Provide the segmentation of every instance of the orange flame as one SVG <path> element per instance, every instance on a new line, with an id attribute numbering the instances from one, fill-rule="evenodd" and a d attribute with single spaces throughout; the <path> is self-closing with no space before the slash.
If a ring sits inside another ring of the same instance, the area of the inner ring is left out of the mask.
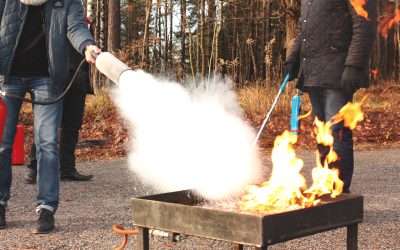
<path id="1" fill-rule="evenodd" d="M 339 170 L 329 168 L 329 164 L 334 162 L 339 158 L 333 149 L 334 139 L 332 135 L 331 126 L 339 122 L 343 121 L 344 125 L 352 129 L 356 126 L 357 122 L 361 121 L 364 117 L 360 107 L 366 97 L 364 97 L 360 103 L 348 103 L 329 121 L 325 123 L 316 119 L 314 131 L 316 135 L 317 142 L 330 148 L 330 150 L 323 165 L 317 159 L 317 165 L 312 171 L 312 177 L 313 183 L 307 190 L 305 178 L 299 173 L 303 167 L 303 161 L 297 157 L 293 146 L 297 141 L 297 135 L 286 131 L 275 139 L 274 146 L 271 154 L 273 167 L 270 179 L 260 185 L 248 185 L 245 190 L 247 193 L 242 198 L 239 204 L 239 210 L 262 214 L 272 213 L 314 206 L 320 202 L 317 197 L 327 194 L 334 198 L 342 192 L 343 188 L 343 183 L 339 178 Z"/>
<path id="2" fill-rule="evenodd" d="M 310 112 L 309 110 L 306 114 L 300 115 L 298 116 L 298 120 L 301 120 L 311 115 L 312 111 L 311 109 Z"/>
<path id="3" fill-rule="evenodd" d="M 365 18 L 366 19 L 368 19 L 368 12 L 362 7 L 366 4 L 366 0 L 350 0 L 351 5 L 352 5 L 355 10 L 357 14 Z"/>
<path id="4" fill-rule="evenodd" d="M 343 107 L 340 110 L 335 116 L 331 118 L 332 119 L 334 124 L 344 121 L 344 126 L 349 128 L 353 130 L 356 126 L 358 122 L 362 121 L 364 119 L 364 115 L 362 111 L 361 112 L 361 107 L 367 96 L 364 96 L 360 103 L 353 103 L 349 102 Z"/>
<path id="5" fill-rule="evenodd" d="M 297 142 L 297 135 L 293 134 L 286 130 L 284 133 L 276 138 L 274 143 L 274 147 L 272 151 L 272 162 L 274 166 L 270 180 L 260 185 L 262 186 L 250 185 L 246 188 L 248 194 L 242 197 L 240 204 L 240 210 L 251 211 L 260 213 L 274 211 L 281 209 L 294 208 L 299 208 L 298 201 L 306 200 L 300 190 L 306 186 L 304 177 L 299 173 L 303 166 L 303 161 L 297 157 L 292 145 Z"/>
<path id="6" fill-rule="evenodd" d="M 388 14 L 382 18 L 379 22 L 378 31 L 381 36 L 385 38 L 387 38 L 389 30 L 390 30 L 395 24 L 400 23 L 400 11 L 399 9 L 395 11 L 394 15 L 392 14 Z"/>

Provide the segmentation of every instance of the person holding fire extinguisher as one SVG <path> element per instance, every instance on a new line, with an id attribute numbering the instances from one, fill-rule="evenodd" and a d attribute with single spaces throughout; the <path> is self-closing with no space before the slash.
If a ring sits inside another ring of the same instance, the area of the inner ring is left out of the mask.
<path id="1" fill-rule="evenodd" d="M 292 48 L 285 62 L 285 75 L 289 74 L 289 80 L 298 79 L 296 87 L 309 95 L 312 108 L 313 119 L 317 118 L 321 121 L 328 122 L 345 105 L 353 100 L 353 94 L 360 88 L 365 88 L 369 86 L 369 60 L 377 29 L 377 11 L 376 0 L 368 0 L 363 7 L 368 15 L 368 17 L 361 16 L 349 1 L 337 0 L 302 0 L 299 30 L 299 34 L 294 41 Z M 343 192 L 349 193 L 354 169 L 354 156 L 352 131 L 341 122 L 331 126 L 332 134 L 334 138 L 333 150 L 338 154 L 339 159 L 328 166 L 339 168 L 339 177 L 344 183 Z M 317 145 L 320 156 L 320 161 L 323 166 L 330 148 L 321 144 Z"/>
<path id="2" fill-rule="evenodd" d="M 90 83 L 89 72 L 89 66 L 86 62 L 77 73 L 72 86 L 63 99 L 63 111 L 61 123 L 60 144 L 59 150 L 60 164 L 60 179 L 63 181 L 90 181 L 93 177 L 93 175 L 87 175 L 79 173 L 76 168 L 75 161 L 75 150 L 78 142 L 79 132 L 83 122 L 83 118 L 86 94 L 94 94 L 92 86 Z M 26 183 L 33 184 L 36 182 L 37 174 L 37 167 L 36 148 L 35 143 L 32 142 L 29 163 L 26 170 L 25 177 Z M 66 82 L 70 82 L 83 58 L 81 54 L 76 51 L 70 43 L 69 47 L 70 55 L 70 79 Z M 93 32 L 90 20 L 86 17 L 86 21 L 89 29 L 93 35 Z"/>
<path id="3" fill-rule="evenodd" d="M 56 99 L 64 89 L 69 75 L 69 65 L 68 42 L 79 52 L 85 55 L 86 60 L 91 63 L 95 63 L 92 53 L 101 53 L 85 23 L 82 4 L 81 0 L 2 0 L 0 4 L 0 84 L 2 91 L 14 96 L 23 97 L 28 93 L 34 101 L 50 102 Z M 59 204 L 59 164 L 58 131 L 60 124 L 62 112 L 62 100 L 49 105 L 34 105 L 33 113 L 34 117 L 34 134 L 37 158 L 37 193 L 35 201 L 38 216 L 33 233 L 47 233 L 54 229 L 54 216 Z M 11 194 L 10 190 L 12 178 L 11 156 L 18 118 L 22 103 L 20 99 L 5 95 L 3 100 L 7 108 L 7 115 L 0 150 L 0 229 L 6 227 L 6 207 Z"/>

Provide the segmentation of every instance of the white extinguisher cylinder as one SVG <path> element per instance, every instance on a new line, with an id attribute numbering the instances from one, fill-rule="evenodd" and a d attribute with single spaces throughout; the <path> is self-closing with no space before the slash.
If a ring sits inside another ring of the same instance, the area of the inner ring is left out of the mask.
<path id="1" fill-rule="evenodd" d="M 131 70 L 131 68 L 125 64 L 109 52 L 103 52 L 96 56 L 96 68 L 108 78 L 116 84 L 120 83 L 119 82 L 120 77 L 122 73 L 128 70 Z"/>

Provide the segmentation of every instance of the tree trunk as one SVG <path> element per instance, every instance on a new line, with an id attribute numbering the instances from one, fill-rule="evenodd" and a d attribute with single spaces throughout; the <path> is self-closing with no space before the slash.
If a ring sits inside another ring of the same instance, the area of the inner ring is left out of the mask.
<path id="1" fill-rule="evenodd" d="M 164 40 L 164 57 L 163 72 L 165 72 L 167 68 L 168 60 L 168 47 L 169 49 L 168 42 L 168 0 L 165 0 L 164 3 Z"/>
<path id="2" fill-rule="evenodd" d="M 111 1 L 109 0 L 102 0 L 101 13 L 101 21 L 102 23 L 100 24 L 101 30 L 101 39 L 102 47 L 105 51 L 107 47 L 108 49 L 108 10 L 107 5 L 108 7 L 108 1 Z"/>
<path id="3" fill-rule="evenodd" d="M 157 0 L 158 15 L 158 54 L 159 62 L 157 63 L 161 64 L 162 52 L 162 42 L 161 37 L 162 37 L 161 20 L 161 7 L 160 9 L 161 4 L 161 0 Z"/>
<path id="4" fill-rule="evenodd" d="M 218 67 L 219 49 L 219 35 L 222 29 L 223 22 L 222 24 L 223 17 L 222 14 L 223 0 L 219 0 L 218 15 L 218 20 L 219 20 L 215 36 L 215 40 L 214 59 L 214 80 L 218 71 Z"/>
<path id="5" fill-rule="evenodd" d="M 170 66 L 171 70 L 173 66 L 173 11 L 174 7 L 173 4 L 173 0 L 171 0 L 170 3 L 169 12 L 170 10 L 169 16 L 170 14 L 169 33 L 169 52 Z"/>
<path id="6" fill-rule="evenodd" d="M 127 26 L 127 44 L 129 44 L 132 42 L 133 38 L 133 24 L 132 26 L 133 20 L 133 0 L 128 0 L 127 3 L 127 8 L 126 6 L 127 12 L 127 22 L 126 20 Z"/>
<path id="7" fill-rule="evenodd" d="M 201 66 L 200 68 L 201 72 L 201 76 L 203 80 L 205 76 L 206 64 L 205 66 L 206 61 L 205 54 L 205 39 L 204 35 L 205 31 L 205 0 L 201 0 L 200 3 L 200 43 L 201 61 Z"/>
<path id="8" fill-rule="evenodd" d="M 263 56 L 264 54 L 263 62 L 264 60 L 262 73 L 265 78 L 266 83 L 270 83 L 271 81 L 270 74 L 270 70 L 269 70 L 271 63 L 271 53 L 269 53 L 268 46 L 270 30 L 270 7 L 269 9 L 270 4 L 270 0 L 263 0 L 263 15 L 262 36 L 262 43 L 264 47 L 264 51 Z"/>
<path id="9" fill-rule="evenodd" d="M 217 0 L 209 0 L 207 1 L 208 5 L 208 10 L 207 12 L 208 14 L 206 18 L 207 35 L 206 52 L 206 62 L 208 62 L 207 66 L 209 70 L 209 74 L 211 73 L 211 69 L 213 69 L 213 65 L 214 63 L 213 61 L 215 45 L 215 39 L 217 23 L 216 16 L 216 6 L 215 1 Z"/>
<path id="10" fill-rule="evenodd" d="M 186 50 L 186 0 L 181 0 L 181 19 L 180 32 L 181 40 L 180 38 L 181 46 L 181 55 L 180 62 L 182 70 L 185 71 Z"/>
<path id="11" fill-rule="evenodd" d="M 107 47 L 109 52 L 113 52 L 120 49 L 121 47 L 121 21 L 120 4 L 120 0 L 109 0 L 108 11 L 108 45 Z"/>
<path id="12" fill-rule="evenodd" d="M 146 9 L 145 24 L 143 40 L 143 45 L 142 60 L 142 64 L 144 68 L 148 69 L 149 67 L 149 34 L 150 16 L 152 8 L 152 0 L 147 0 L 146 3 Z"/>

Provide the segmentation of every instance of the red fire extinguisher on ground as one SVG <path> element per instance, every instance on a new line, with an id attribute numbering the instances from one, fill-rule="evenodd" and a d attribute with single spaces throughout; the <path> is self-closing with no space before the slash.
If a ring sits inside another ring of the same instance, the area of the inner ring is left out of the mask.
<path id="1" fill-rule="evenodd" d="M 17 125 L 16 133 L 13 145 L 12 156 L 12 165 L 23 165 L 24 163 L 24 126 L 19 124 L 20 125 Z"/>
<path id="2" fill-rule="evenodd" d="M 5 124 L 7 113 L 7 108 L 3 101 L 2 100 L 1 96 L 0 99 L 0 146 L 2 142 L 2 138 Z"/>
<path id="3" fill-rule="evenodd" d="M 12 158 L 12 164 L 15 165 L 20 165 L 24 164 L 24 129 L 23 125 L 17 125 L 16 132 L 16 134 L 13 145 Z M 0 99 L 0 145 L 1 145 L 7 114 L 7 107 L 2 100 L 1 96 Z"/>

